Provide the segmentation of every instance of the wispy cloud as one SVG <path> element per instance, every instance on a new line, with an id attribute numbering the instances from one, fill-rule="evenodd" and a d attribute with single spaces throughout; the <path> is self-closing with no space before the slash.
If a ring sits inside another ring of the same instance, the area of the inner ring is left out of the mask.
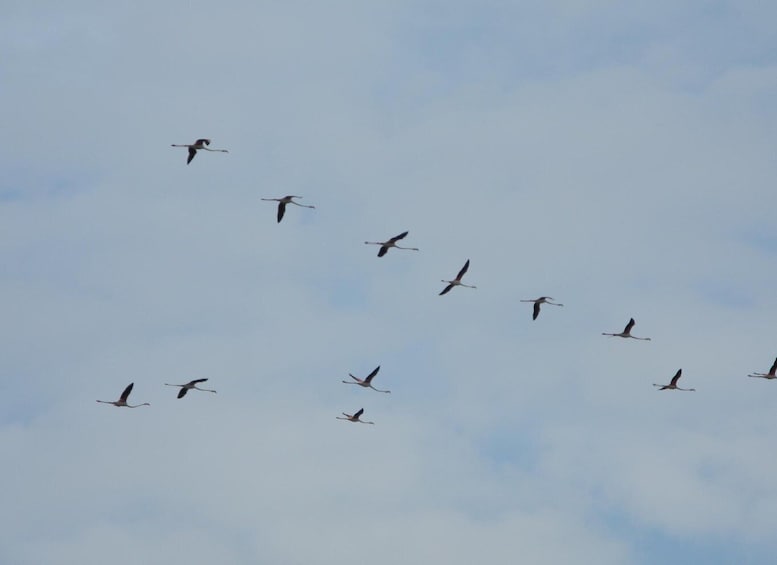
<path id="1" fill-rule="evenodd" d="M 18 5 L 0 23 L 6 116 L 0 147 L 0 303 L 3 310 L 0 437 L 6 512 L 0 516 L 0 561 L 11 563 L 190 563 L 481 562 L 711 563 L 766 562 L 773 552 L 777 463 L 770 448 L 771 382 L 744 376 L 768 369 L 774 357 L 773 195 L 775 130 L 774 10 L 757 3 L 653 3 L 648 11 L 611 2 L 366 4 L 346 1 L 323 5 L 296 3 L 166 4 L 119 7 Z M 184 152 L 169 146 L 207 136 L 230 154 L 201 154 L 187 167 Z M 365 244 L 406 231 L 418 252 L 391 251 L 381 259 Z M 348 373 L 365 374 L 380 363 L 384 395 L 339 383 Z M 437 297 L 441 283 L 469 258 L 472 289 Z M 203 377 L 220 392 L 178 398 L 163 384 Z M 290 210 L 280 225 L 268 197 L 299 194 L 317 210 Z M 130 381 L 144 409 L 126 410 L 93 402 L 116 397 Z M 531 306 L 518 301 L 550 294 L 566 305 L 531 320 Z M 600 336 L 621 329 L 631 316 L 650 343 Z M 654 390 L 680 367 L 692 393 Z M 334 419 L 363 407 L 373 427 Z"/>

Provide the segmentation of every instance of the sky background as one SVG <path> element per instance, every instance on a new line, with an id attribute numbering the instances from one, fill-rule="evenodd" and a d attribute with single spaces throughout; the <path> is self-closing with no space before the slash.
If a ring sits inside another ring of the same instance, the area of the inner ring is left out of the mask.
<path id="1" fill-rule="evenodd" d="M 777 104 L 777 5 L 753 0 L 626 1 L 156 2 L 28 2 L 4 1 L 0 26 L 0 333 L 0 562 L 6 564 L 322 564 L 534 564 L 771 563 L 777 547 L 777 443 L 774 432 L 777 383 L 745 376 L 767 371 L 777 354 L 777 223 Z M 405 232 L 414 252 L 392 250 L 381 259 L 364 243 Z M 219 394 L 190 392 L 182 401 L 166 383 L 207 377 Z M 261 199 L 299 193 L 315 210 L 289 206 L 282 224 L 275 223 L 276 204 Z M 182 145 L 204 136 L 229 154 L 201 152 L 188 167 Z M 391 395 L 340 384 L 349 372 L 363 377 L 381 364 L 375 385 Z M 468 258 L 472 263 L 464 281 L 478 286 L 436 296 Z M 129 410 L 94 403 L 116 399 L 128 382 L 136 383 L 129 401 L 152 406 Z M 564 308 L 545 307 L 535 322 L 524 299 L 553 295 Z M 610 338 L 633 316 L 646 342 Z M 690 393 L 656 390 L 651 383 L 667 383 L 679 367 Z M 334 416 L 362 408 L 374 427 L 339 421 Z"/>

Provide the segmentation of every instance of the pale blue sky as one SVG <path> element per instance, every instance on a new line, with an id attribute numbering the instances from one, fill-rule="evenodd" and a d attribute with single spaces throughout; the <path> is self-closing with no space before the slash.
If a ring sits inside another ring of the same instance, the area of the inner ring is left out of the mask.
<path id="1" fill-rule="evenodd" d="M 777 548 L 777 456 L 773 431 L 777 383 L 745 377 L 767 371 L 775 356 L 777 120 L 777 8 L 753 1 L 361 2 L 100 3 L 7 3 L 0 26 L 0 96 L 4 109 L 0 142 L 0 344 L 0 472 L 5 494 L 0 524 L 0 562 L 17 564 L 256 563 L 298 564 L 371 563 L 689 564 L 769 563 Z M 383 259 L 364 243 L 404 232 L 417 253 L 392 250 Z M 191 393 L 181 400 L 162 383 L 204 377 L 219 394 Z M 187 167 L 185 150 L 169 146 L 201 137 L 231 152 L 201 154 Z M 299 193 L 316 211 L 290 206 L 281 225 L 275 222 L 275 205 L 261 199 Z M 377 365 L 384 395 L 339 383 L 350 373 L 365 375 Z M 128 382 L 136 382 L 131 401 L 153 404 L 131 411 L 94 403 L 116 398 Z M 479 287 L 436 295 L 469 257 L 466 281 Z M 553 295 L 564 308 L 545 307 L 536 322 L 522 299 Z M 632 315 L 646 343 L 600 336 L 621 329 Z M 687 393 L 654 390 L 682 367 Z M 376 426 L 357 426 L 334 418 L 362 407 Z"/>

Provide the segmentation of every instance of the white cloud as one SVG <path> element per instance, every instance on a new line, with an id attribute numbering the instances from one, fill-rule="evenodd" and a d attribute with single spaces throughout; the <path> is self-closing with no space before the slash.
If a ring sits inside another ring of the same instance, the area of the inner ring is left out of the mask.
<path id="1" fill-rule="evenodd" d="M 767 369 L 773 359 L 774 273 L 771 219 L 774 134 L 772 36 L 759 22 L 769 15 L 743 6 L 738 27 L 697 5 L 628 12 L 614 4 L 455 5 L 444 13 L 440 3 L 374 7 L 344 2 L 323 6 L 165 4 L 150 12 L 137 5 L 117 11 L 85 4 L 45 15 L 25 5 L 13 8 L 4 33 L 7 119 L 0 145 L 0 230 L 3 362 L 0 409 L 4 503 L 0 560 L 15 563 L 189 562 L 194 563 L 426 562 L 637 563 L 664 559 L 671 542 L 683 547 L 682 559 L 705 561 L 766 554 L 775 548 L 766 524 L 773 523 L 775 460 L 769 449 L 772 383 L 744 377 Z M 725 58 L 701 23 L 689 32 L 695 49 L 683 42 L 673 17 L 710 23 L 733 41 Z M 392 250 L 382 259 L 363 243 L 404 232 L 418 253 Z M 339 383 L 348 373 L 365 374 L 380 363 L 384 395 Z M 201 154 L 187 167 L 184 150 L 168 147 L 203 136 L 230 154 Z M 258 198 L 300 193 L 316 210 L 292 208 L 278 225 L 274 205 Z M 207 376 L 217 395 L 191 393 L 181 401 L 165 383 Z M 547 294 L 566 304 L 531 321 L 531 306 L 517 301 Z M 132 399 L 153 405 L 128 411 L 94 403 L 113 399 L 132 381 Z M 468 257 L 471 288 L 436 294 Z M 600 336 L 621 329 L 631 315 L 650 344 Z M 654 390 L 681 366 L 691 393 Z M 334 420 L 361 407 L 374 427 Z M 722 548 L 716 557 L 699 548 L 698 541 Z"/>

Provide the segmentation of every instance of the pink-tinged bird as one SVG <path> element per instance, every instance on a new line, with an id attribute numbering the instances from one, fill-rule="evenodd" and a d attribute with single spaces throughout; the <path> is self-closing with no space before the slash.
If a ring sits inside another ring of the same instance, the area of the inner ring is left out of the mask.
<path id="1" fill-rule="evenodd" d="M 299 204 L 292 199 L 297 198 L 303 198 L 300 196 L 292 195 L 288 195 L 281 198 L 261 198 L 261 200 L 266 201 L 275 201 L 279 202 L 277 212 L 277 221 L 279 224 L 284 216 L 287 204 L 293 204 L 302 207 L 310 208 L 314 210 L 316 206 Z"/>
<path id="2" fill-rule="evenodd" d="M 540 312 L 540 308 L 542 303 L 560 306 L 564 304 L 551 302 L 555 298 L 544 296 L 535 299 L 519 300 L 522 302 L 530 302 L 534 303 L 533 310 L 533 314 L 532 319 L 536 320 Z"/>
<path id="3" fill-rule="evenodd" d="M 346 417 L 341 417 L 339 416 L 335 418 L 345 420 L 352 422 L 356 422 L 364 424 L 374 424 L 374 422 L 360 420 L 360 416 L 364 413 L 364 409 L 362 408 L 355 413 L 356 414 L 350 415 L 345 413 L 341 413 Z"/>
<path id="4" fill-rule="evenodd" d="M 383 257 L 390 248 L 393 248 L 407 250 L 413 250 L 418 251 L 418 248 L 406 247 L 397 246 L 396 242 L 401 240 L 408 235 L 409 231 L 405 231 L 405 232 L 393 237 L 386 241 L 382 242 L 372 242 L 366 241 L 363 243 L 368 244 L 379 245 L 381 246 L 378 253 L 378 257 Z"/>
<path id="5" fill-rule="evenodd" d="M 384 393 L 389 393 L 392 391 L 386 390 L 381 390 L 377 389 L 371 384 L 373 379 L 378 373 L 380 369 L 380 366 L 377 366 L 365 379 L 361 379 L 349 373 L 349 376 L 355 381 L 347 381 L 343 380 L 342 383 L 349 384 L 358 385 L 365 388 L 370 388 L 376 391 Z"/>
<path id="6" fill-rule="evenodd" d="M 677 387 L 677 383 L 680 378 L 682 373 L 682 369 L 678 369 L 678 370 L 668 385 L 652 384 L 656 387 L 659 387 L 659 390 L 669 390 L 692 391 L 696 391 L 693 388 L 689 389 L 685 389 Z"/>
<path id="7" fill-rule="evenodd" d="M 168 386 L 182 387 L 177 396 L 178 400 L 179 399 L 183 398 L 190 389 L 209 392 L 216 393 L 217 391 L 209 389 L 203 389 L 196 386 L 198 383 L 202 383 L 208 381 L 208 378 L 203 378 L 199 379 L 196 379 L 184 384 L 175 384 L 163 383 Z"/>
<path id="8" fill-rule="evenodd" d="M 127 402 L 129 396 L 134 386 L 134 383 L 131 383 L 124 389 L 118 401 L 109 401 L 97 400 L 97 402 L 102 403 L 111 404 L 115 406 L 120 407 L 135 408 L 141 406 L 150 406 L 150 404 L 146 403 L 135 405 L 129 405 Z"/>
<path id="9" fill-rule="evenodd" d="M 184 147 L 188 148 L 188 154 L 187 165 L 192 161 L 196 154 L 198 150 L 204 150 L 214 152 L 221 152 L 228 153 L 227 149 L 211 149 L 207 147 L 211 142 L 211 139 L 202 138 L 197 140 L 192 144 L 171 144 L 171 146 L 176 147 Z"/>
<path id="10" fill-rule="evenodd" d="M 455 279 L 451 280 L 443 280 L 440 282 L 445 282 L 449 284 L 439 293 L 440 296 L 445 294 L 449 292 L 452 288 L 456 286 L 460 286 L 470 288 L 477 288 L 473 285 L 467 285 L 462 283 L 461 280 L 464 275 L 467 271 L 471 262 L 468 258 L 464 265 L 458 273 Z"/>
<path id="11" fill-rule="evenodd" d="M 631 330 L 635 324 L 635 320 L 631 317 L 629 321 L 622 332 L 618 333 L 602 333 L 602 335 L 613 336 L 625 338 L 630 338 L 640 340 L 646 340 L 648 341 L 652 339 L 650 338 L 637 337 L 630 334 Z"/>

